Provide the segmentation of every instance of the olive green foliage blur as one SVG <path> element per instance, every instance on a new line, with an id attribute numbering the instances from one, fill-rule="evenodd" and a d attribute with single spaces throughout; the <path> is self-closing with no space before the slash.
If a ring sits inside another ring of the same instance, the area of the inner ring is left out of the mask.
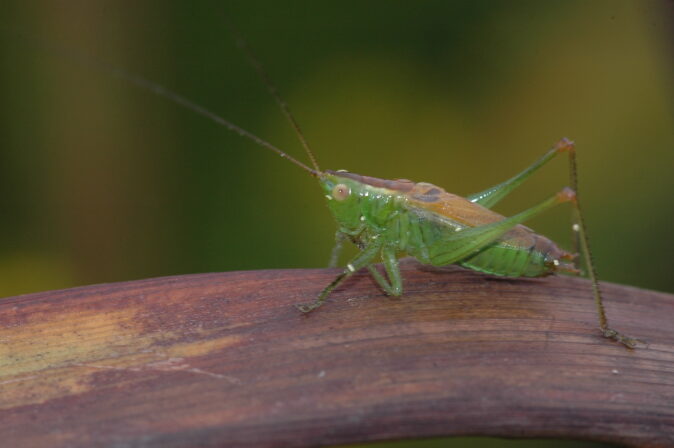
<path id="1" fill-rule="evenodd" d="M 674 114 L 670 6 L 665 1 L 458 1 L 282 2 L 242 1 L 229 3 L 225 11 L 248 39 L 297 117 L 323 168 L 348 170 L 373 176 L 432 182 L 461 195 L 498 183 L 530 163 L 564 135 L 577 141 L 582 202 L 601 279 L 673 292 L 670 262 L 674 152 Z M 212 2 L 124 1 L 27 2 L 17 0 L 2 3 L 1 24 L 12 29 L 1 34 L 0 114 L 0 296 L 93 283 L 208 271 L 325 266 L 335 231 L 316 181 L 286 161 L 199 116 L 63 55 L 61 51 L 87 54 L 152 79 L 218 113 L 305 161 L 305 155 L 270 95 L 233 44 Z M 537 202 L 566 184 L 566 163 L 560 157 L 497 208 L 508 215 Z M 530 225 L 568 247 L 568 209 L 558 209 Z M 32 37 L 20 40 L 15 30 Z"/>

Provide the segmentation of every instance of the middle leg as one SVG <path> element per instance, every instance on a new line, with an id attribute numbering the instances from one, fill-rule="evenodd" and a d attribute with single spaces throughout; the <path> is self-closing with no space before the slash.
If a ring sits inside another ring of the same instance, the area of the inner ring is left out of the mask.
<path id="1" fill-rule="evenodd" d="M 375 280 L 382 289 L 389 295 L 398 297 L 398 296 L 402 295 L 402 280 L 399 267 L 399 263 L 394 249 L 390 247 L 384 247 L 381 252 L 384 267 L 388 277 L 388 280 L 380 273 L 374 265 L 368 265 L 368 269 Z"/>

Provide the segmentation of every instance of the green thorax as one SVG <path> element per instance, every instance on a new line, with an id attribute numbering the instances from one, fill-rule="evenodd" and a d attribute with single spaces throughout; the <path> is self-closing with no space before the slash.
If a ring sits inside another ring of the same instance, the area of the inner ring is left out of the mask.
<path id="1" fill-rule="evenodd" d="M 367 227 L 371 227 L 379 230 L 383 229 L 394 215 L 404 212 L 405 196 L 405 184 L 409 183 L 410 189 L 414 184 L 410 181 L 399 180 L 395 181 L 383 180 L 341 171 L 332 171 L 328 170 L 319 178 L 321 182 L 329 208 L 341 229 L 352 234 Z"/>

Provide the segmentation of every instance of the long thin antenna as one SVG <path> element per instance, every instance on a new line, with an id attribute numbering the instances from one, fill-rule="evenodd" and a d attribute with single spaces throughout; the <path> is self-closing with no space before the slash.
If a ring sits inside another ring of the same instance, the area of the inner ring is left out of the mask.
<path id="1" fill-rule="evenodd" d="M 218 115 L 157 83 L 148 80 L 140 76 L 112 66 L 106 66 L 112 74 L 152 93 L 165 98 L 213 121 L 242 136 L 251 140 L 260 146 L 267 148 L 305 170 L 314 176 L 318 176 L 320 172 L 309 167 L 286 153 L 270 143 Z"/>
<path id="2" fill-rule="evenodd" d="M 320 176 L 320 171 L 311 168 L 286 153 L 272 144 L 266 141 L 198 104 L 182 96 L 158 83 L 149 80 L 141 76 L 112 65 L 92 55 L 71 51 L 42 42 L 38 39 L 13 30 L 2 27 L 3 30 L 8 31 L 24 40 L 35 44 L 38 49 L 49 50 L 48 52 L 57 54 L 88 68 L 94 68 L 124 80 L 138 87 L 165 98 L 191 111 L 203 116 L 253 142 L 278 154 L 316 177 Z"/>
<path id="3" fill-rule="evenodd" d="M 260 62 L 250 48 L 246 40 L 238 30 L 228 19 L 225 14 L 221 12 L 223 20 L 233 37 L 237 46 L 244 54 L 260 78 L 276 101 L 284 115 L 294 129 L 297 136 L 305 150 L 314 168 L 317 172 L 321 172 L 314 154 L 309 145 L 299 125 L 290 110 L 287 104 L 280 95 L 276 87 Z"/>

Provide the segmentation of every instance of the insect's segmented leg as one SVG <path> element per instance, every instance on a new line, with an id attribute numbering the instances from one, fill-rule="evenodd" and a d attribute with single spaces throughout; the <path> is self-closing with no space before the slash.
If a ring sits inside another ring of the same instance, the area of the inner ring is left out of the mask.
<path id="1" fill-rule="evenodd" d="M 571 188 L 576 192 L 576 199 L 574 202 L 574 210 L 572 214 L 572 254 L 578 254 L 581 246 L 581 227 L 584 226 L 579 206 L 578 195 L 577 169 L 575 147 L 574 142 L 564 138 L 558 145 L 562 150 L 567 152 L 569 156 L 569 179 Z M 592 263 L 590 257 L 589 246 L 588 244 L 587 251 L 583 250 L 584 257 L 589 267 Z M 576 267 L 580 270 L 577 257 L 573 262 Z M 592 282 L 596 281 L 596 274 L 592 273 L 591 278 Z M 583 229 L 583 237 L 587 240 L 586 235 Z M 593 265 L 590 269 L 594 271 Z"/>
<path id="2" fill-rule="evenodd" d="M 597 308 L 600 328 L 604 336 L 619 342 L 630 348 L 634 347 L 640 340 L 623 335 L 609 327 L 598 282 L 583 218 L 578 199 L 577 168 L 574 143 L 567 139 L 562 139 L 540 159 L 522 172 L 510 179 L 502 183 L 481 192 L 467 197 L 471 201 L 490 208 L 516 188 L 532 174 L 559 153 L 567 152 L 569 156 L 569 174 L 571 187 L 576 194 L 573 200 L 572 230 L 573 234 L 573 253 L 577 253 L 581 249 L 592 285 L 594 298 Z"/>
<path id="3" fill-rule="evenodd" d="M 568 139 L 564 138 L 558 142 L 539 159 L 524 170 L 511 178 L 495 186 L 489 188 L 481 192 L 473 194 L 467 197 L 471 202 L 477 203 L 488 208 L 492 207 L 524 182 L 529 177 L 557 155 L 563 152 L 568 152 L 569 156 L 570 184 L 572 189 L 577 192 L 578 191 L 577 184 L 575 162 L 575 146 L 573 142 Z M 572 241 L 573 247 L 571 253 L 575 254 L 579 252 L 580 244 L 579 221 L 574 213 L 572 221 Z M 576 268 L 578 263 L 574 261 Z"/>
<path id="4" fill-rule="evenodd" d="M 402 294 L 402 281 L 397 257 L 394 248 L 384 247 L 381 253 L 385 269 L 389 279 L 388 281 L 377 269 L 374 265 L 367 265 L 368 269 L 375 280 L 379 285 L 388 295 L 399 296 Z"/>
<path id="5" fill-rule="evenodd" d="M 376 256 L 382 244 L 373 243 L 365 248 L 347 264 L 345 270 L 341 273 L 327 286 L 326 286 L 313 303 L 296 305 L 299 310 L 305 313 L 307 313 L 321 306 L 325 301 L 330 293 L 341 283 L 355 272 L 369 264 Z"/>
<path id="6" fill-rule="evenodd" d="M 582 249 L 585 256 L 585 262 L 592 286 L 595 303 L 597 308 L 599 324 L 600 329 L 604 337 L 617 341 L 630 348 L 634 348 L 640 340 L 623 334 L 609 327 L 599 285 L 590 250 L 584 222 L 580 208 L 576 197 L 573 202 L 573 206 L 575 218 L 577 224 L 573 229 L 578 232 L 579 240 Z M 573 159 L 573 163 L 575 166 L 575 159 Z"/>
<path id="7" fill-rule="evenodd" d="M 349 236 L 340 230 L 337 230 L 335 237 L 335 244 L 332 249 L 329 261 L 328 267 L 332 268 L 336 267 L 339 259 L 339 256 L 343 247 L 344 242 Z"/>
<path id="8" fill-rule="evenodd" d="M 589 277 L 591 281 L 595 303 L 597 308 L 600 329 L 605 337 L 617 341 L 630 348 L 634 348 L 642 340 L 627 336 L 609 327 L 604 306 L 590 247 L 582 212 L 579 203 L 577 192 L 573 202 L 573 226 L 575 250 L 578 250 L 578 244 L 582 250 Z M 577 167 L 574 147 L 572 142 L 568 142 L 570 143 L 568 148 L 570 169 L 570 182 L 573 188 L 577 190 Z"/>
<path id="9" fill-rule="evenodd" d="M 492 207 L 519 186 L 536 171 L 560 153 L 567 151 L 573 152 L 573 142 L 564 138 L 539 159 L 523 171 L 511 178 L 499 184 L 478 193 L 473 194 L 466 197 L 472 202 L 477 203 L 487 208 Z M 576 188 L 572 181 L 571 188 Z"/>
<path id="10" fill-rule="evenodd" d="M 575 194 L 571 189 L 565 188 L 560 192 L 535 206 L 513 216 L 494 223 L 462 230 L 448 235 L 428 248 L 433 265 L 448 265 L 464 259 L 497 240 L 514 227 L 558 204 L 574 200 Z"/>

